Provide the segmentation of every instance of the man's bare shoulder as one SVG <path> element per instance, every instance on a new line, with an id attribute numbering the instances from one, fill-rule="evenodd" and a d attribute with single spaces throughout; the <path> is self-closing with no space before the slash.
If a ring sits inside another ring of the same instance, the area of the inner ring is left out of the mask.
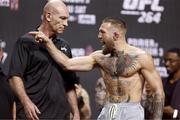
<path id="1" fill-rule="evenodd" d="M 146 55 L 148 53 L 142 49 L 138 48 L 139 47 L 130 46 L 129 53 L 133 54 L 137 56 L 142 55 Z"/>
<path id="2" fill-rule="evenodd" d="M 148 69 L 146 68 L 150 69 L 154 68 L 154 62 L 151 54 L 145 51 L 140 49 L 138 57 L 138 60 L 142 67 L 143 68 Z"/>
<path id="3" fill-rule="evenodd" d="M 151 54 L 150 54 L 144 50 L 139 48 L 135 48 L 134 51 L 136 55 L 137 55 L 139 59 L 148 60 L 152 60 L 152 58 Z"/>
<path id="4" fill-rule="evenodd" d="M 94 51 L 94 52 L 90 54 L 91 58 L 93 58 L 96 64 L 98 64 L 102 63 L 103 60 L 104 62 L 104 58 L 106 58 L 110 56 L 110 54 L 104 55 L 102 50 L 96 50 L 98 51 Z"/>
<path id="5" fill-rule="evenodd" d="M 133 54 L 137 56 L 137 59 L 139 63 L 142 67 L 148 67 L 153 66 L 154 62 L 153 64 L 153 59 L 150 53 L 149 53 L 142 49 L 135 47 L 132 46 L 131 50 L 131 54 Z"/>

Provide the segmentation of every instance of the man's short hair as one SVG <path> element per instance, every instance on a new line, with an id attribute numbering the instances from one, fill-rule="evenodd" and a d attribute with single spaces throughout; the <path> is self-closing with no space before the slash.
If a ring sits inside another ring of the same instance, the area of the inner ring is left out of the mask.
<path id="1" fill-rule="evenodd" d="M 127 29 L 127 25 L 125 21 L 120 18 L 116 17 L 107 17 L 102 21 L 104 22 L 108 22 L 115 26 L 119 26 L 120 30 L 121 28 L 126 34 Z"/>
<path id="2" fill-rule="evenodd" d="M 169 52 L 175 53 L 179 56 L 177 57 L 180 57 L 180 48 L 172 48 L 166 51 Z"/>

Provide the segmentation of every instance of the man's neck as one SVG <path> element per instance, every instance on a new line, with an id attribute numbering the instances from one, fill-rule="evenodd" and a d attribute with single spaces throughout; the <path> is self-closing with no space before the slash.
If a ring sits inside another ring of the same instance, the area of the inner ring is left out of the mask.
<path id="1" fill-rule="evenodd" d="M 43 24 L 37 29 L 40 31 L 44 33 L 47 37 L 52 38 L 55 36 L 56 36 L 53 32 L 52 33 L 50 29 L 49 31 L 49 27 L 47 25 Z"/>
<path id="2" fill-rule="evenodd" d="M 180 79 L 180 70 L 178 70 L 174 75 L 175 80 L 176 79 Z"/>
<path id="3" fill-rule="evenodd" d="M 118 51 L 124 51 L 128 49 L 128 44 L 124 41 L 119 41 L 115 42 L 115 50 Z"/>
<path id="4" fill-rule="evenodd" d="M 180 70 L 178 71 L 172 75 L 172 78 L 170 80 L 171 83 L 173 83 L 179 80 L 180 80 Z"/>
<path id="5" fill-rule="evenodd" d="M 115 50 L 120 51 L 125 51 L 123 50 L 127 49 L 128 45 L 126 41 L 125 37 L 121 38 L 117 39 L 119 40 L 114 41 L 115 49 Z"/>

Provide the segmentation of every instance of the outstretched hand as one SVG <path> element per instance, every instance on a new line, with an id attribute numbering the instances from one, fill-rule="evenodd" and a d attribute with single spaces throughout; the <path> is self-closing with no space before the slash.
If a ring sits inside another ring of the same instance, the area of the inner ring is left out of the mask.
<path id="1" fill-rule="evenodd" d="M 29 33 L 29 34 L 35 37 L 35 41 L 39 43 L 46 43 L 50 41 L 50 40 L 43 32 L 39 31 L 32 31 L 30 32 Z"/>

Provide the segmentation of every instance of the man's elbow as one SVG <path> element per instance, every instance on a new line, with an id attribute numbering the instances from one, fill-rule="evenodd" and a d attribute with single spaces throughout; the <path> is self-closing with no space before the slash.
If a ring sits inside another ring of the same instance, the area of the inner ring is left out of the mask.
<path id="1" fill-rule="evenodd" d="M 163 90 L 161 97 L 162 95 L 162 99 L 165 100 L 165 94 Z"/>
<path id="2" fill-rule="evenodd" d="M 62 66 L 63 70 L 66 71 L 72 71 L 70 66 L 65 65 L 67 66 Z"/>
<path id="3" fill-rule="evenodd" d="M 159 88 L 160 89 L 157 89 L 155 93 L 156 97 L 161 98 L 159 99 L 164 100 L 165 99 L 165 95 L 164 90 Z"/>

